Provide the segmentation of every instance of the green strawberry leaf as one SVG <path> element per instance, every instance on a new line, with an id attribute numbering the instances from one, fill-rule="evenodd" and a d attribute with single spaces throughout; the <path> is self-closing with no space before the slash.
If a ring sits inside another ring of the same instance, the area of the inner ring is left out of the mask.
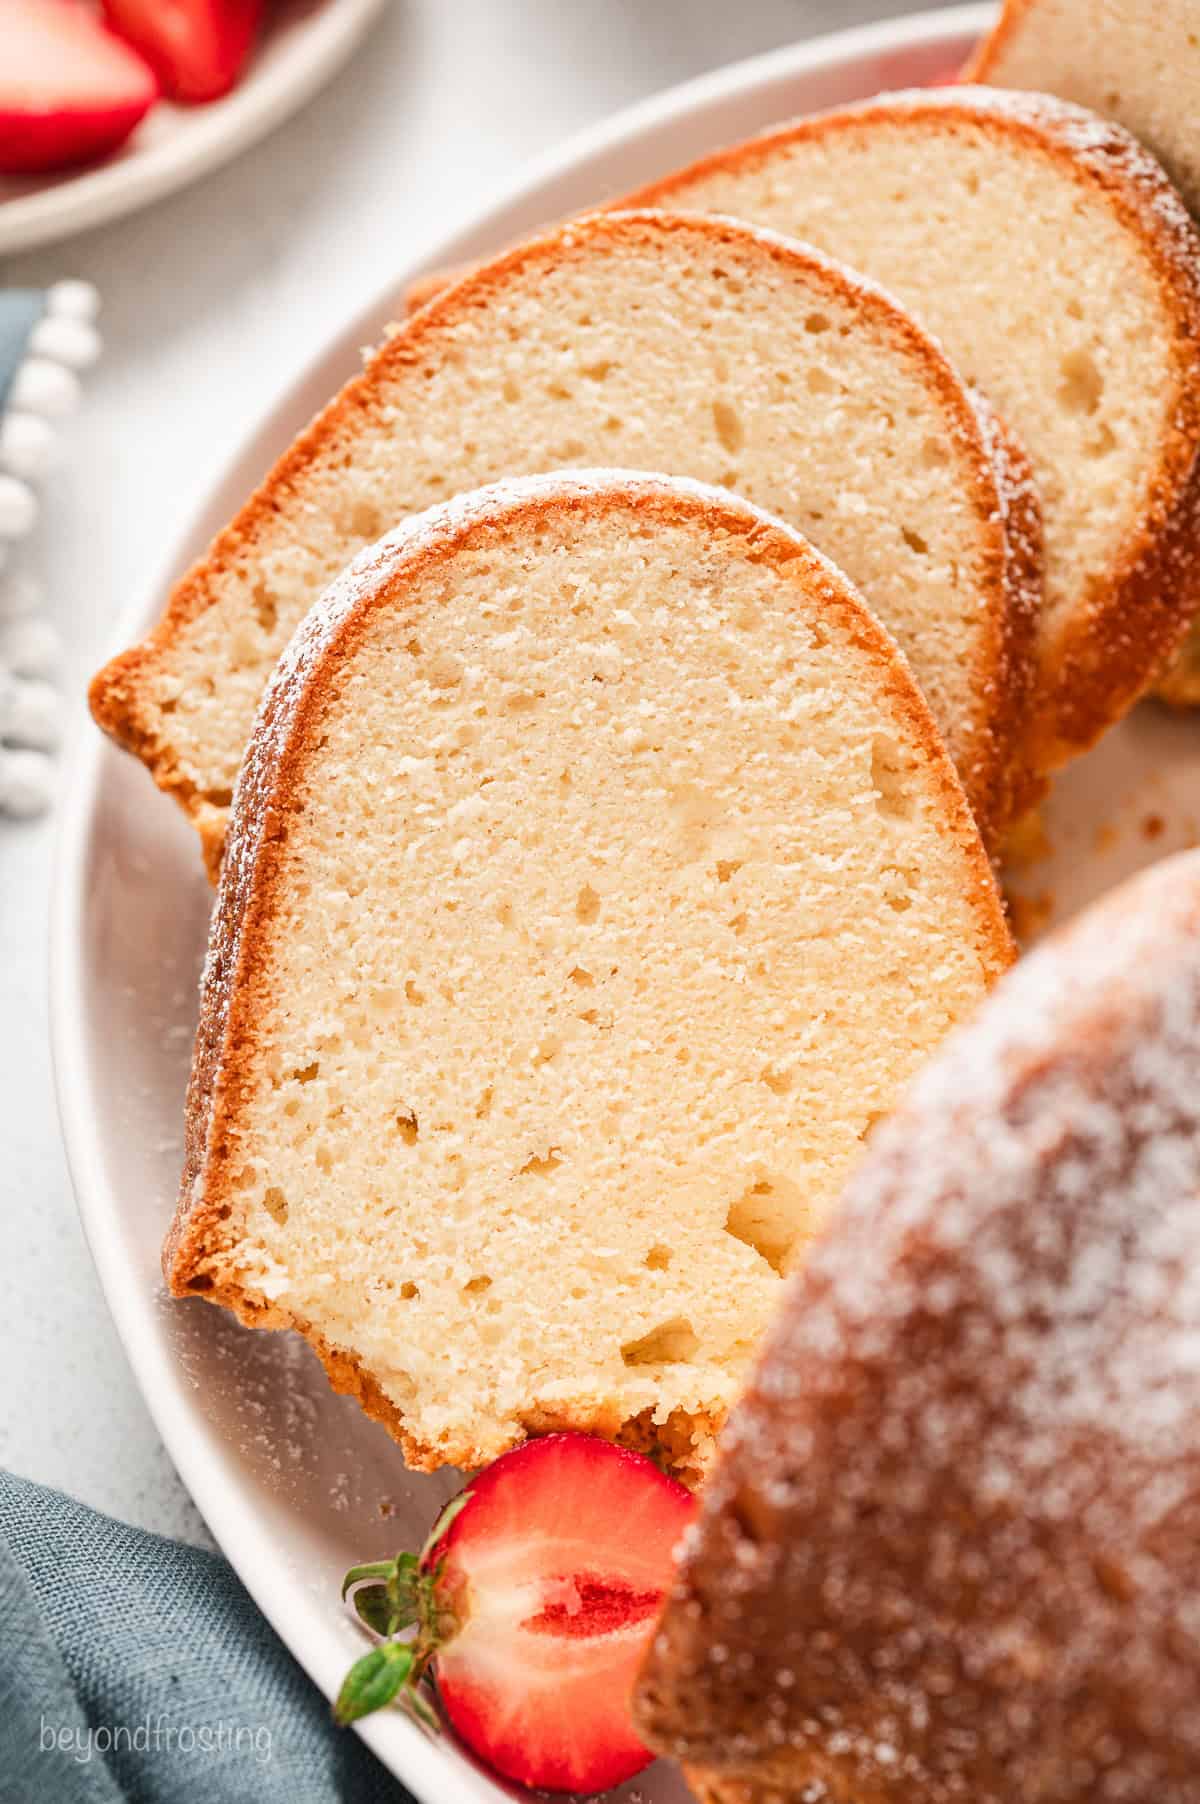
<path id="1" fill-rule="evenodd" d="M 403 1553 L 390 1560 L 366 1563 L 351 1568 L 344 1577 L 342 1587 L 343 1601 L 352 1587 L 356 1587 L 353 1601 L 355 1610 L 361 1621 L 374 1632 L 384 1637 L 396 1635 L 419 1619 L 418 1601 L 419 1559 L 415 1554 Z"/>
<path id="2" fill-rule="evenodd" d="M 367 1579 L 377 1579 L 386 1581 L 393 1572 L 396 1564 L 394 1558 L 354 1566 L 347 1571 L 342 1582 L 341 1596 L 344 1601 L 352 1585 Z"/>
<path id="3" fill-rule="evenodd" d="M 340 1725 L 349 1724 L 391 1703 L 412 1676 L 415 1656 L 410 1645 L 394 1642 L 386 1642 L 363 1655 L 352 1667 L 342 1686 L 334 1706 L 334 1717 Z"/>
<path id="4" fill-rule="evenodd" d="M 353 1606 L 358 1617 L 367 1627 L 382 1638 L 388 1637 L 392 1632 L 393 1609 L 386 1588 L 380 1585 L 363 1585 L 354 1593 Z"/>

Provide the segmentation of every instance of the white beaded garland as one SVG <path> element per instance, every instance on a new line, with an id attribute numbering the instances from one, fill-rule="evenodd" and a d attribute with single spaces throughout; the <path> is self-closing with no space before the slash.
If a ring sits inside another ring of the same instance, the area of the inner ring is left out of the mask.
<path id="1" fill-rule="evenodd" d="M 0 538 L 17 539 L 27 536 L 36 523 L 38 512 L 38 502 L 33 490 L 24 482 L 15 477 L 0 472 Z"/>
<path id="2" fill-rule="evenodd" d="M 51 471 L 57 459 L 58 439 L 55 430 L 45 419 L 32 413 L 9 410 L 0 419 L 0 466 L 11 475 L 28 480 L 40 480 Z"/>
<path id="3" fill-rule="evenodd" d="M 78 279 L 64 279 L 52 285 L 47 294 L 47 310 L 52 316 L 83 321 L 89 323 L 95 321 L 100 309 L 100 296 L 94 285 L 89 282 Z"/>
<path id="4" fill-rule="evenodd" d="M 48 682 L 20 677 L 0 668 L 0 739 L 20 746 L 47 751 L 55 749 L 61 741 L 63 705 L 58 693 Z"/>
<path id="5" fill-rule="evenodd" d="M 28 340 L 28 351 L 32 356 L 52 360 L 75 371 L 90 368 L 99 357 L 101 346 L 99 335 L 90 323 L 78 319 L 45 315 L 34 327 Z"/>
<path id="6" fill-rule="evenodd" d="M 101 300 L 92 283 L 65 279 L 47 290 L 44 315 L 35 325 L 0 412 L 0 572 L 4 572 L 14 542 L 25 537 L 37 523 L 38 499 L 30 484 L 42 480 L 54 466 L 58 435 L 51 423 L 72 414 L 82 397 L 77 372 L 90 368 L 101 353 L 101 339 L 95 325 Z M 44 599 L 40 584 L 27 572 L 10 570 L 0 576 L 0 815 L 29 819 L 45 812 L 53 800 L 54 772 L 51 756 L 63 737 L 63 702 L 48 680 L 61 664 L 63 646 L 57 630 L 37 613 Z"/>
<path id="7" fill-rule="evenodd" d="M 46 812 L 53 798 L 54 774 L 52 760 L 41 752 L 30 750 L 11 750 L 0 747 L 0 811 L 19 819 L 32 819 Z"/>
<path id="8" fill-rule="evenodd" d="M 0 623 L 0 665 L 4 665 L 19 678 L 50 678 L 60 666 L 63 653 L 62 639 L 56 629 L 45 619 L 32 617 Z"/>
<path id="9" fill-rule="evenodd" d="M 65 417 L 76 409 L 81 397 L 80 385 L 75 373 L 59 363 L 40 357 L 28 356 L 18 366 L 9 394 L 9 405 L 20 411 L 26 411 L 56 419 Z"/>

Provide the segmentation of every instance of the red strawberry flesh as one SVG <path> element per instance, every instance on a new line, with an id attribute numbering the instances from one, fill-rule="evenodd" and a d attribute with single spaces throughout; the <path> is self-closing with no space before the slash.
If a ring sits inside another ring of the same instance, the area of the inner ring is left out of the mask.
<path id="1" fill-rule="evenodd" d="M 602 1634 L 655 1614 L 661 1601 L 661 1594 L 656 1591 L 636 1591 L 630 1587 L 584 1576 L 563 1583 L 569 1594 L 561 1600 L 547 1603 L 537 1614 L 528 1618 L 523 1625 L 525 1631 L 571 1637 L 584 1637 Z"/>
<path id="2" fill-rule="evenodd" d="M 221 97 L 235 85 L 257 41 L 264 9 L 263 0 L 101 0 L 107 23 L 135 46 L 156 71 L 166 95 L 181 103 L 201 103 Z"/>
<path id="3" fill-rule="evenodd" d="M 158 97 L 158 82 L 146 62 L 73 0 L 0 0 L 0 172 L 25 174 L 69 167 L 112 154 L 128 137 Z"/>
<path id="4" fill-rule="evenodd" d="M 673 1567 L 673 1551 L 692 1514 L 692 1496 L 644 1457 L 586 1435 L 558 1434 L 535 1440 L 502 1458 L 469 1486 L 469 1499 L 425 1557 L 426 1569 L 440 1568 L 437 1597 L 458 1622 L 458 1630 L 438 1651 L 435 1674 L 445 1712 L 464 1741 L 496 1770 L 527 1786 L 582 1793 L 601 1791 L 639 1772 L 653 1758 L 634 1733 L 628 1700 Z"/>

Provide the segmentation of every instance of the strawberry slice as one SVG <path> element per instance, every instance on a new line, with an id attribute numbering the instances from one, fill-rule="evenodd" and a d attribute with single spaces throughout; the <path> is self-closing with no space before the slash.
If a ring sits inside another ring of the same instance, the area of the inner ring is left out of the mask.
<path id="1" fill-rule="evenodd" d="M 421 1713 L 418 1681 L 432 1668 L 445 1715 L 467 1745 L 499 1773 L 528 1787 L 576 1793 L 603 1791 L 640 1771 L 653 1757 L 635 1735 L 630 1709 L 631 1690 L 673 1570 L 674 1550 L 692 1515 L 692 1495 L 643 1456 L 590 1436 L 563 1432 L 536 1439 L 505 1455 L 478 1477 L 443 1511 L 422 1554 L 351 1569 L 344 1582 L 362 1619 L 386 1638 L 351 1669 L 335 1707 L 338 1721 L 350 1722 L 398 1696 Z M 393 1637 L 416 1623 L 416 1638 L 401 1642 Z"/>
<path id="2" fill-rule="evenodd" d="M 264 9 L 263 0 L 102 0 L 106 22 L 142 54 L 154 69 L 168 98 L 185 103 L 200 103 L 219 98 L 235 85 L 257 41 Z"/>
<path id="3" fill-rule="evenodd" d="M 109 155 L 123 143 L 158 97 L 158 81 L 145 61 L 72 0 L 0 0 L 0 172 L 25 174 L 63 168 Z"/>

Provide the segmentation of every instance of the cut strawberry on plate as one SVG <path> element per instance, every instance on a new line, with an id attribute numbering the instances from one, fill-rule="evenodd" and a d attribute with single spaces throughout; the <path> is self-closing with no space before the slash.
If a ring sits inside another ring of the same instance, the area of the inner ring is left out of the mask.
<path id="1" fill-rule="evenodd" d="M 256 43 L 264 9 L 263 0 L 102 0 L 105 18 L 154 68 L 168 97 L 184 103 L 199 103 L 219 98 L 235 85 Z"/>
<path id="2" fill-rule="evenodd" d="M 53 170 L 101 158 L 119 148 L 158 97 L 158 82 L 146 62 L 73 0 L 0 0 L 0 172 L 21 174 Z"/>
<path id="3" fill-rule="evenodd" d="M 361 1619 L 384 1638 L 350 1672 L 335 1707 L 340 1722 L 353 1721 L 397 1697 L 422 1713 L 418 1682 L 432 1668 L 445 1715 L 469 1747 L 499 1773 L 529 1787 L 582 1794 L 604 1790 L 639 1772 L 653 1757 L 635 1735 L 629 1706 L 633 1683 L 672 1573 L 675 1548 L 692 1515 L 693 1497 L 643 1456 L 590 1436 L 565 1432 L 535 1439 L 499 1459 L 445 1508 L 422 1553 L 352 1569 L 344 1581 Z M 408 1642 L 392 1638 L 415 1623 L 418 1633 Z"/>

